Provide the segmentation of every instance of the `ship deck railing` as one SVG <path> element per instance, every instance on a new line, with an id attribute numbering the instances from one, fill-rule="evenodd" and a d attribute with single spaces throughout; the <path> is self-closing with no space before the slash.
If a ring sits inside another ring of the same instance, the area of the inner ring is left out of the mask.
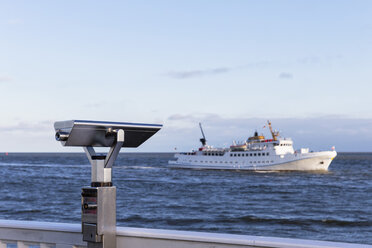
<path id="1" fill-rule="evenodd" d="M 372 248 L 372 245 L 335 242 L 307 240 L 301 239 L 281 238 L 228 234 L 197 232 L 155 229 L 124 227 L 117 227 L 117 248 L 138 248 L 143 247 L 162 248 L 166 247 L 179 248 L 205 248 L 209 247 L 220 248 L 233 248 L 244 247 L 267 248 L 337 248 Z M 82 241 L 81 224 L 58 223 L 29 221 L 0 220 L 0 248 L 82 248 L 86 247 L 86 243 Z"/>

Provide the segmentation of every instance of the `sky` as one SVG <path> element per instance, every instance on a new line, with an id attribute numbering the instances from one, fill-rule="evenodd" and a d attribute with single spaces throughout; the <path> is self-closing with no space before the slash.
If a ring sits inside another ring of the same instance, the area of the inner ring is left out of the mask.
<path id="1" fill-rule="evenodd" d="M 137 149 L 124 149 L 131 152 L 161 152 L 188 151 L 199 146 L 200 131 L 197 123 L 202 122 L 209 145 L 228 146 L 234 140 L 244 140 L 256 130 L 269 137 L 269 131 L 263 127 L 270 119 L 275 129 L 280 130 L 283 137 L 292 137 L 295 148 L 308 147 L 312 150 L 328 150 L 334 145 L 337 151 L 372 152 L 372 1 L 249 1 L 245 0 L 130 1 L 12 1 L 2 0 L 0 6 L 0 152 L 81 152 L 81 148 L 62 147 L 54 138 L 53 122 L 73 119 L 136 122 L 164 124 L 162 130 Z"/>

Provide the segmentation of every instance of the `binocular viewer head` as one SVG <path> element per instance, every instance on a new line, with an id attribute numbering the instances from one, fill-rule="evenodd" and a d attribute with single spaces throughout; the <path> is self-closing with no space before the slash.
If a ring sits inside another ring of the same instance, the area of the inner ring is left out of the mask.
<path id="1" fill-rule="evenodd" d="M 148 139 L 163 127 L 159 124 L 129 123 L 127 122 L 112 122 L 98 121 L 76 120 L 72 120 L 68 121 L 61 121 L 53 123 L 56 132 L 55 137 L 56 140 L 61 142 L 62 146 L 103 147 L 111 147 L 115 144 L 118 130 L 123 130 L 125 134 L 125 138 L 122 147 L 137 147 Z"/>

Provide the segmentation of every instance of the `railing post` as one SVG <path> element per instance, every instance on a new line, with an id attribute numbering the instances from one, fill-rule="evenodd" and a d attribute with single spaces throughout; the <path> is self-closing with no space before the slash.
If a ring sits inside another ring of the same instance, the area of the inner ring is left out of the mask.
<path id="1" fill-rule="evenodd" d="M 17 248 L 30 248 L 22 241 L 17 241 Z"/>
<path id="2" fill-rule="evenodd" d="M 0 240 L 0 248 L 6 248 L 7 246 L 8 245 L 4 242 Z"/>

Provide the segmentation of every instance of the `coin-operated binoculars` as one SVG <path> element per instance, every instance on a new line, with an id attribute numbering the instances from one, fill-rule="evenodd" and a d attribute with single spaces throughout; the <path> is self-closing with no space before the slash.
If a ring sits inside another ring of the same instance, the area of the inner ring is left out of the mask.
<path id="1" fill-rule="evenodd" d="M 82 188 L 82 224 L 83 240 L 87 242 L 89 248 L 116 248 L 116 188 L 112 183 L 112 167 L 119 153 L 121 147 L 137 147 L 157 132 L 163 126 L 158 124 L 148 124 L 93 121 L 73 120 L 67 121 L 55 122 L 54 127 L 56 132 L 55 137 L 64 146 L 82 146 L 91 164 L 91 186 Z M 94 147 L 110 147 L 109 151 L 106 155 L 96 154 Z"/>

